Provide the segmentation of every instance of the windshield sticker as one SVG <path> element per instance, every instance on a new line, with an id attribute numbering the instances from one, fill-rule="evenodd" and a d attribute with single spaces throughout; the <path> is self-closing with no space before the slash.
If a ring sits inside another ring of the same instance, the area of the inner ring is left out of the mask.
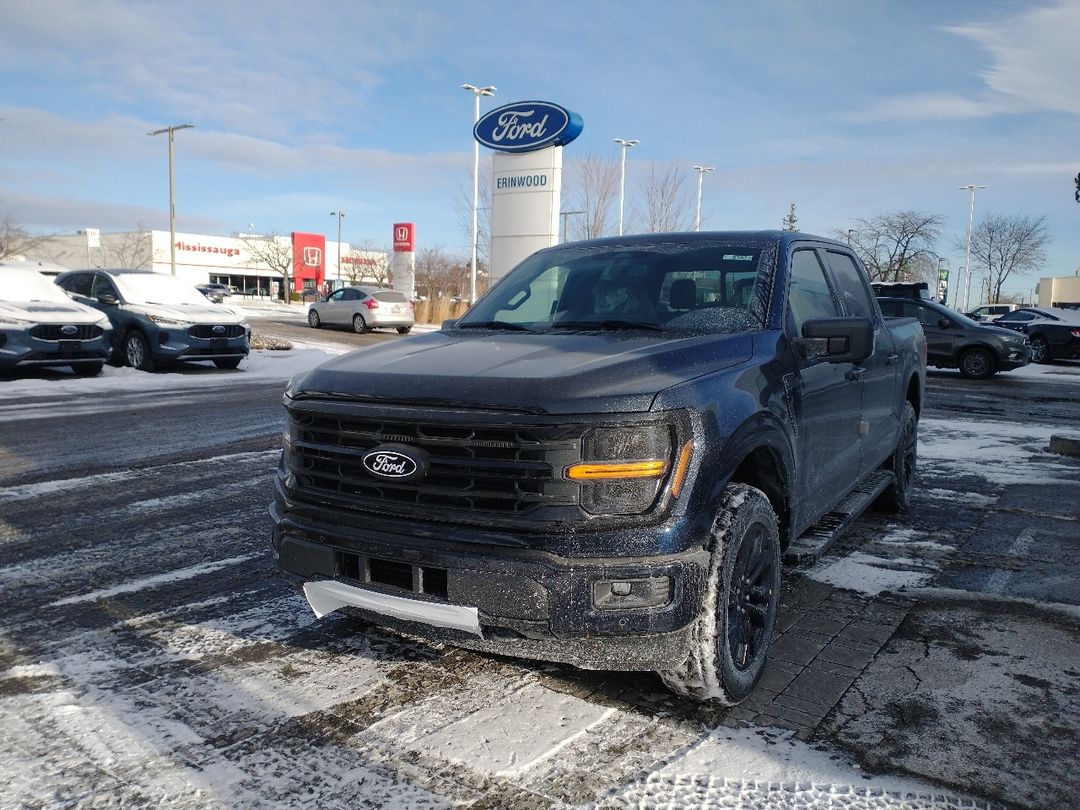
<path id="1" fill-rule="evenodd" d="M 728 261 L 753 261 L 753 255 L 723 254 L 723 260 Z"/>

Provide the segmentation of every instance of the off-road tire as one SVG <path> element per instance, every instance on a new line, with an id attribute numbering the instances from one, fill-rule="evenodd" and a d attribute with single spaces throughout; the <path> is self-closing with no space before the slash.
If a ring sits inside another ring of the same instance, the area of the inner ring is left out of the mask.
<path id="1" fill-rule="evenodd" d="M 679 667 L 658 673 L 665 684 L 677 694 L 700 702 L 711 701 L 732 705 L 748 696 L 764 672 L 779 603 L 781 562 L 777 516 L 764 493 L 748 484 L 731 484 L 724 491 L 710 534 L 711 561 L 701 612 L 691 628 L 690 653 Z"/>
<path id="2" fill-rule="evenodd" d="M 321 323 L 320 317 L 317 311 L 309 310 L 308 316 L 307 320 L 310 327 L 316 329 L 320 327 Z"/>
<path id="3" fill-rule="evenodd" d="M 370 331 L 362 315 L 358 314 L 353 315 L 352 323 L 353 331 L 359 334 L 364 334 Z"/>
<path id="4" fill-rule="evenodd" d="M 893 453 L 883 466 L 894 473 L 894 481 L 879 496 L 876 505 L 886 510 L 900 513 L 906 511 L 910 504 L 916 476 L 918 429 L 918 417 L 911 402 L 905 400 L 900 422 L 900 429 L 896 446 Z"/>
<path id="5" fill-rule="evenodd" d="M 979 380 L 986 379 L 996 373 L 996 364 L 992 354 L 987 350 L 976 346 L 965 351 L 961 356 L 959 362 L 959 370 L 964 377 Z"/>

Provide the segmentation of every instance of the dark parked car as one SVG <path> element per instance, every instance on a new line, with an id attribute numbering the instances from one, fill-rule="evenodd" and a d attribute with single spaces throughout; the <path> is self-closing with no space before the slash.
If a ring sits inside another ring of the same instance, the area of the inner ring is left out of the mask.
<path id="1" fill-rule="evenodd" d="M 1070 309 L 1025 307 L 1018 309 L 996 320 L 995 325 L 1026 334 L 1031 344 L 1031 358 L 1033 362 L 1042 363 L 1055 359 L 1080 358 L 1080 311 Z"/>
<path id="2" fill-rule="evenodd" d="M 108 319 L 97 310 L 74 301 L 50 280 L 35 269 L 3 266 L 0 270 L 0 370 L 34 366 L 70 366 L 77 374 L 91 376 L 100 373 L 110 351 L 111 326 Z"/>
<path id="3" fill-rule="evenodd" d="M 1031 359 L 1026 339 L 997 326 L 979 323 L 937 302 L 907 298 L 878 298 L 884 316 L 918 317 L 926 335 L 928 350 L 928 365 L 943 368 L 958 368 L 966 378 L 985 379 L 1000 371 L 1007 371 L 1026 365 Z"/>
<path id="4" fill-rule="evenodd" d="M 76 271 L 60 274 L 55 282 L 81 301 L 104 312 L 114 327 L 113 360 L 144 370 L 181 361 L 211 360 L 218 368 L 236 368 L 249 352 L 250 329 L 243 318 L 229 308 L 212 304 L 192 285 L 172 276 L 139 270 L 110 269 Z"/>
<path id="5" fill-rule="evenodd" d="M 354 331 L 360 333 L 383 327 L 395 328 L 401 334 L 407 334 L 414 325 L 414 314 L 413 305 L 402 292 L 378 287 L 353 287 L 349 286 L 335 291 L 324 298 L 311 304 L 308 315 L 309 325 L 315 329 L 323 325 L 351 326 Z"/>

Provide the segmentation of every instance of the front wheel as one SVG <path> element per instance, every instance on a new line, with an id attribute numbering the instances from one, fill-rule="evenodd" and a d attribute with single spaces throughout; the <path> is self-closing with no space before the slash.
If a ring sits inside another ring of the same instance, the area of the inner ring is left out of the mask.
<path id="1" fill-rule="evenodd" d="M 905 512 L 909 507 L 914 486 L 917 458 L 917 440 L 918 418 L 911 401 L 905 401 L 897 443 L 892 455 L 885 463 L 884 467 L 894 473 L 894 480 L 882 493 L 878 500 L 881 507 L 894 512 Z"/>
<path id="2" fill-rule="evenodd" d="M 987 350 L 980 348 L 970 348 L 960 357 L 959 369 L 962 375 L 971 379 L 986 379 L 993 375 L 996 369 L 993 357 Z"/>
<path id="3" fill-rule="evenodd" d="M 318 312 L 314 310 L 310 310 L 308 314 L 308 323 L 311 328 L 319 328 L 321 323 L 320 318 Z"/>
<path id="4" fill-rule="evenodd" d="M 712 550 L 710 569 L 701 611 L 691 630 L 690 652 L 685 661 L 676 668 L 658 673 L 666 685 L 676 693 L 697 701 L 711 700 L 731 705 L 748 696 L 763 673 L 778 611 L 780 583 L 780 555 L 777 517 L 764 493 L 748 484 L 731 484 L 725 489 L 711 532 L 710 543 Z"/>
<path id="5" fill-rule="evenodd" d="M 369 329 L 362 315 L 356 313 L 352 320 L 353 332 L 360 334 L 368 333 Z"/>
<path id="6" fill-rule="evenodd" d="M 1040 364 L 1048 362 L 1051 359 L 1050 354 L 1050 348 L 1047 340 L 1041 336 L 1031 337 L 1030 344 L 1031 362 Z"/>
<path id="7" fill-rule="evenodd" d="M 144 371 L 154 371 L 155 364 L 149 348 L 149 344 L 141 332 L 133 331 L 128 334 L 124 344 L 125 358 L 129 366 Z"/>

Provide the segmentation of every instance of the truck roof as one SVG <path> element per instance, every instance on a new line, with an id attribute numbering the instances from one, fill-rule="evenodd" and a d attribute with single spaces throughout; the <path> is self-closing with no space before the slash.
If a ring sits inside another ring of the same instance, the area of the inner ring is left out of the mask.
<path id="1" fill-rule="evenodd" d="M 651 245 L 671 243 L 687 244 L 697 242 L 731 241 L 736 242 L 771 242 L 784 245 L 797 241 L 813 241 L 831 244 L 839 247 L 848 248 L 846 244 L 830 237 L 824 237 L 797 231 L 775 230 L 741 230 L 719 231 L 676 232 L 637 234 L 599 238 L 570 243 L 563 243 L 543 250 L 554 250 L 569 246 L 618 246 Z"/>

